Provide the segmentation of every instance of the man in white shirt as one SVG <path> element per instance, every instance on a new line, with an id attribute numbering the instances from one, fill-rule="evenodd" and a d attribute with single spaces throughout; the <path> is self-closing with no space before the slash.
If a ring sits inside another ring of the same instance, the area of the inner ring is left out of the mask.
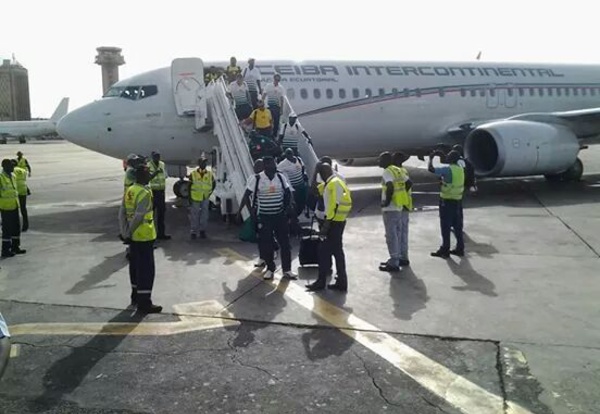
<path id="1" fill-rule="evenodd" d="M 262 95 L 262 89 L 260 81 L 261 77 L 261 74 L 259 70 L 255 65 L 255 59 L 251 58 L 248 61 L 248 66 L 244 69 L 242 74 L 244 80 L 248 86 L 249 91 L 251 100 L 252 108 L 255 109 L 257 108 L 258 99 L 259 95 Z"/>
<path id="2" fill-rule="evenodd" d="M 293 204 L 291 193 L 291 187 L 286 177 L 277 171 L 277 166 L 273 157 L 263 157 L 264 171 L 249 178 L 246 190 L 239 208 L 248 207 L 251 212 L 253 220 L 257 223 L 258 231 L 260 258 L 266 260 L 267 270 L 263 278 L 267 280 L 273 279 L 276 268 L 274 260 L 274 242 L 274 234 L 281 249 L 281 261 L 284 279 L 297 279 L 296 275 L 291 271 L 291 249 L 289 235 L 288 210 Z M 252 198 L 252 204 L 249 203 Z"/>
<path id="3" fill-rule="evenodd" d="M 251 99 L 247 83 L 243 79 L 242 73 L 238 73 L 234 82 L 230 83 L 228 92 L 229 96 L 234 102 L 236 115 L 240 121 L 248 118 L 252 112 Z"/>
<path id="4" fill-rule="evenodd" d="M 288 117 L 288 121 L 283 126 L 281 132 L 279 136 L 279 141 L 283 149 L 291 148 L 297 156 L 298 154 L 298 142 L 300 138 L 300 135 L 304 136 L 311 143 L 310 137 L 301 125 L 297 121 L 297 115 L 293 112 L 291 112 Z"/>
<path id="5" fill-rule="evenodd" d="M 280 125 L 280 117 L 284 102 L 284 97 L 286 94 L 285 88 L 280 84 L 281 76 L 278 74 L 274 74 L 273 83 L 269 83 L 264 89 L 262 96 L 263 100 L 266 100 L 269 109 L 270 109 L 273 119 L 273 137 L 277 137 Z"/>
<path id="6" fill-rule="evenodd" d="M 304 164 L 300 157 L 295 156 L 293 151 L 289 148 L 284 151 L 285 158 L 278 164 L 278 171 L 284 173 L 291 185 L 293 190 L 296 209 L 296 215 L 299 216 L 306 206 L 307 190 L 307 186 L 308 178 Z"/>

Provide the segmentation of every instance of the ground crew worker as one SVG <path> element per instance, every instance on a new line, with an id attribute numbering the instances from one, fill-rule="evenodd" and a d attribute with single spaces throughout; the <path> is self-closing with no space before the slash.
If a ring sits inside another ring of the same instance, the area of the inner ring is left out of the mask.
<path id="1" fill-rule="evenodd" d="M 29 191 L 26 183 L 27 175 L 27 171 L 24 169 L 17 166 L 18 164 L 17 160 L 12 160 L 14 168 L 14 174 L 16 182 L 19 201 L 20 210 L 22 219 L 22 227 L 21 231 L 24 232 L 28 231 L 29 225 L 27 207 L 27 196 L 29 195 Z"/>
<path id="2" fill-rule="evenodd" d="M 263 159 L 264 171 L 249 178 L 243 199 L 241 208 L 247 207 L 251 213 L 252 219 L 257 223 L 260 258 L 266 261 L 267 271 L 262 278 L 268 280 L 273 279 L 276 268 L 274 258 L 275 237 L 281 249 L 281 261 L 284 279 L 297 279 L 297 275 L 291 271 L 291 249 L 289 235 L 289 213 L 293 206 L 293 201 L 291 193 L 291 187 L 285 176 L 277 171 L 277 166 L 274 158 L 269 156 Z M 250 205 L 249 198 L 253 197 L 252 205 Z"/>
<path id="3" fill-rule="evenodd" d="M 319 246 L 319 268 L 318 279 L 313 283 L 306 285 L 307 291 L 316 291 L 323 290 L 326 285 L 326 280 L 332 267 L 332 254 L 335 259 L 337 272 L 336 282 L 326 286 L 330 289 L 346 292 L 348 287 L 345 258 L 343 247 L 343 235 L 347 217 L 352 207 L 351 193 L 345 182 L 335 175 L 331 165 L 326 163 L 320 163 L 318 169 L 318 173 L 324 181 L 323 196 L 325 204 L 325 220 L 320 232 L 322 240 Z"/>
<path id="4" fill-rule="evenodd" d="M 265 108 L 264 100 L 260 99 L 257 104 L 258 106 L 256 110 L 255 108 L 247 119 L 243 121 L 246 124 L 252 124 L 252 128 L 260 135 L 272 137 L 273 122 L 273 118 L 271 113 L 269 109 Z"/>
<path id="5" fill-rule="evenodd" d="M 293 150 L 288 147 L 284 152 L 285 158 L 277 165 L 277 170 L 285 174 L 292 187 L 296 211 L 296 216 L 299 216 L 304 210 L 306 206 L 308 177 L 306 173 L 305 165 L 300 157 L 295 156 Z"/>
<path id="6" fill-rule="evenodd" d="M 154 244 L 156 237 L 156 231 L 153 220 L 153 211 L 152 192 L 148 186 L 150 178 L 150 173 L 145 165 L 138 165 L 134 172 L 136 182 L 127 189 L 119 213 L 119 219 L 122 239 L 130 246 L 129 270 L 131 286 L 131 306 L 136 306 L 139 313 L 159 313 L 163 307 L 153 304 L 151 297 L 155 277 Z"/>
<path id="7" fill-rule="evenodd" d="M 204 240 L 206 237 L 206 232 L 209 216 L 209 198 L 215 188 L 216 184 L 212 171 L 207 169 L 207 157 L 201 157 L 198 161 L 198 168 L 192 172 L 189 176 L 191 184 L 190 198 L 191 202 L 190 209 L 190 225 L 191 239 L 195 240 L 198 236 Z"/>
<path id="8" fill-rule="evenodd" d="M 251 99 L 252 108 L 256 109 L 257 107 L 259 96 L 262 95 L 261 78 L 261 74 L 259 69 L 255 65 L 255 59 L 251 58 L 248 61 L 248 67 L 245 68 L 242 73 L 244 81 L 246 82 L 248 86 Z"/>
<path id="9" fill-rule="evenodd" d="M 31 177 L 31 167 L 28 161 L 23 155 L 22 151 L 18 151 L 16 155 L 17 155 L 17 166 L 24 169 L 28 171 L 28 176 Z"/>
<path id="10" fill-rule="evenodd" d="M 206 70 L 204 78 L 205 85 L 207 85 L 212 81 L 213 81 L 219 78 L 218 77 L 217 69 L 215 66 L 211 66 Z"/>
<path id="11" fill-rule="evenodd" d="M 243 77 L 239 72 L 234 82 L 231 82 L 228 89 L 228 94 L 234 103 L 235 110 L 238 120 L 242 121 L 249 117 L 252 112 L 253 108 L 252 109 L 250 94 L 248 89 L 248 85 L 244 82 Z"/>
<path id="12" fill-rule="evenodd" d="M 139 164 L 139 160 L 137 155 L 132 153 L 127 156 L 126 162 L 127 168 L 126 166 L 124 177 L 124 194 L 129 187 L 135 183 L 135 176 L 134 171 L 137 164 Z"/>
<path id="13" fill-rule="evenodd" d="M 441 178 L 441 185 L 439 209 L 441 233 L 442 237 L 442 245 L 436 252 L 432 252 L 430 256 L 448 258 L 450 254 L 463 257 L 464 253 L 463 224 L 460 210 L 464 189 L 464 169 L 457 164 L 460 158 L 460 154 L 455 151 L 450 151 L 445 158 L 449 165 L 445 165 L 435 168 L 433 165 L 433 158 L 436 156 L 432 153 L 429 158 L 428 170 Z M 455 249 L 450 250 L 450 236 L 451 228 L 454 228 L 457 243 Z"/>
<path id="14" fill-rule="evenodd" d="M 13 162 L 9 159 L 2 160 L 2 173 L 0 173 L 0 214 L 2 222 L 2 258 L 14 257 L 17 254 L 25 254 L 26 250 L 20 248 L 20 235 L 21 229 L 19 215 L 19 203 L 17 185 L 15 177 L 13 173 L 14 169 Z"/>
<path id="15" fill-rule="evenodd" d="M 312 144 L 311 138 L 304 129 L 297 121 L 297 115 L 293 112 L 291 112 L 288 117 L 288 121 L 283 126 L 281 132 L 279 136 L 279 141 L 283 149 L 290 148 L 293 150 L 296 155 L 298 155 L 298 141 L 301 134 Z"/>
<path id="16" fill-rule="evenodd" d="M 152 159 L 147 164 L 151 178 L 150 183 L 150 187 L 152 191 L 154 208 L 155 220 L 157 227 L 157 239 L 162 240 L 170 240 L 171 236 L 166 234 L 165 229 L 166 199 L 165 191 L 167 174 L 164 162 L 160 160 L 160 153 L 157 151 L 153 151 L 151 155 Z"/>
<path id="17" fill-rule="evenodd" d="M 262 99 L 267 101 L 268 108 L 271 112 L 273 119 L 273 129 L 272 136 L 277 139 L 279 130 L 281 112 L 284 105 L 284 98 L 286 94 L 285 88 L 280 83 L 281 78 L 280 74 L 275 74 L 273 78 L 273 83 L 268 84 L 264 89 L 262 96 Z"/>
<path id="18" fill-rule="evenodd" d="M 390 258 L 387 261 L 380 264 L 379 270 L 388 272 L 399 271 L 401 266 L 409 266 L 408 253 L 408 240 L 409 212 L 410 205 L 408 191 L 412 185 L 408 176 L 403 169 L 393 164 L 393 159 L 391 153 L 385 152 L 379 156 L 379 166 L 384 169 L 382 180 L 382 198 L 381 205 L 387 245 Z"/>
<path id="19" fill-rule="evenodd" d="M 237 61 L 235 57 L 231 57 L 229 66 L 226 67 L 225 72 L 229 83 L 236 81 L 238 75 L 241 75 L 241 68 L 237 65 Z"/>

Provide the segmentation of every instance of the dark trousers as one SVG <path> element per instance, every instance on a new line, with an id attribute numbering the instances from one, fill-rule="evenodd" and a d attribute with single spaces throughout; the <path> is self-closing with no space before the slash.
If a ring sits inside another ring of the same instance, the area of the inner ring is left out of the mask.
<path id="1" fill-rule="evenodd" d="M 159 238 L 165 235 L 165 217 L 166 207 L 165 194 L 165 190 L 152 190 L 153 196 L 153 203 L 155 219 L 157 226 L 157 234 Z"/>
<path id="2" fill-rule="evenodd" d="M 345 228 L 346 222 L 334 222 L 331 223 L 326 239 L 319 244 L 319 275 L 316 284 L 320 286 L 325 286 L 327 277 L 332 268 L 332 255 L 335 259 L 337 274 L 336 284 L 342 288 L 347 290 L 347 278 L 345 256 L 343 249 L 343 233 Z"/>
<path id="3" fill-rule="evenodd" d="M 251 101 L 252 108 L 255 109 L 257 108 L 258 98 L 258 90 L 249 90 L 249 93 Z"/>
<path id="4" fill-rule="evenodd" d="M 0 210 L 0 215 L 2 222 L 1 226 L 2 232 L 2 254 L 17 251 L 20 247 L 20 236 L 21 230 L 19 214 L 19 210 L 16 208 L 13 210 Z"/>
<path id="5" fill-rule="evenodd" d="M 26 204 L 27 200 L 27 196 L 25 195 L 19 195 L 20 210 L 22 218 L 22 231 L 24 231 L 28 230 L 29 226 L 27 207 Z"/>
<path id="6" fill-rule="evenodd" d="M 129 272 L 132 291 L 131 296 L 132 301 L 136 302 L 139 307 L 150 306 L 152 303 L 151 296 L 155 275 L 154 248 L 154 241 L 142 242 L 134 242 L 130 244 Z"/>
<path id="7" fill-rule="evenodd" d="M 274 258 L 275 237 L 280 247 L 282 268 L 283 272 L 291 270 L 291 249 L 290 244 L 288 219 L 285 214 L 280 214 L 276 215 L 259 215 L 258 219 L 259 233 L 259 237 L 258 241 L 259 247 L 259 255 L 266 263 L 268 271 L 275 271 L 276 268 Z"/>
<path id="8" fill-rule="evenodd" d="M 275 106 L 271 107 L 268 108 L 271 112 L 273 120 L 273 129 L 272 136 L 277 139 L 280 125 L 281 110 L 279 106 Z"/>
<path id="9" fill-rule="evenodd" d="M 448 200 L 440 199 L 439 207 L 440 223 L 442 239 L 442 245 L 440 248 L 441 251 L 448 252 L 450 249 L 450 237 L 451 229 L 453 229 L 457 240 L 456 250 L 460 251 L 464 251 L 462 204 L 460 200 Z"/>
<path id="10" fill-rule="evenodd" d="M 242 120 L 246 119 L 250 116 L 252 111 L 252 107 L 250 105 L 246 104 L 242 104 L 240 105 L 236 105 L 235 110 L 238 120 Z"/>

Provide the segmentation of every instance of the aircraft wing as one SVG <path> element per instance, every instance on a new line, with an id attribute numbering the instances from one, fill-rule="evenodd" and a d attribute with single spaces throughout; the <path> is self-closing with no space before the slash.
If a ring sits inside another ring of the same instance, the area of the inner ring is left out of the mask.
<path id="1" fill-rule="evenodd" d="M 524 120 L 552 124 L 558 124 L 566 126 L 581 140 L 587 143 L 600 143 L 600 108 L 589 108 L 589 109 L 555 112 L 525 113 L 506 118 L 506 120 Z M 490 122 L 499 121 L 502 119 L 489 119 L 485 120 L 468 121 L 448 128 L 447 133 L 453 140 L 458 141 L 464 140 L 468 134 L 470 132 L 479 126 Z"/>

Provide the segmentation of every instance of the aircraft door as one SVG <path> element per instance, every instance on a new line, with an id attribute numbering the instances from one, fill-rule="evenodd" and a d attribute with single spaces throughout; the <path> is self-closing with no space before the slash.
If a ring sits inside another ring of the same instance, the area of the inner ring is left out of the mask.
<path id="1" fill-rule="evenodd" d="M 200 119 L 205 120 L 207 116 L 206 93 L 204 82 L 203 63 L 201 59 L 197 58 L 177 58 L 172 61 L 171 69 L 172 85 L 176 109 L 179 116 L 195 116 Z"/>
<path id="2" fill-rule="evenodd" d="M 487 107 L 490 108 L 497 108 L 499 103 L 498 91 L 495 84 L 489 84 L 486 90 L 486 95 Z"/>

